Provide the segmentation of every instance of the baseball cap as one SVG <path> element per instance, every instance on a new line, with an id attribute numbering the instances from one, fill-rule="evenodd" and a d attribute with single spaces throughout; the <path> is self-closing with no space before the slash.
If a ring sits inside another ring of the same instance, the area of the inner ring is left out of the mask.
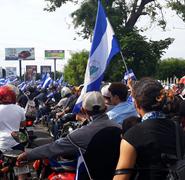
<path id="1" fill-rule="evenodd" d="M 105 104 L 104 99 L 101 93 L 97 91 L 93 91 L 86 93 L 83 98 L 82 105 L 83 108 L 89 111 L 93 111 L 93 109 L 95 106 L 99 106 L 100 107 L 99 110 L 100 111 L 105 109 Z"/>

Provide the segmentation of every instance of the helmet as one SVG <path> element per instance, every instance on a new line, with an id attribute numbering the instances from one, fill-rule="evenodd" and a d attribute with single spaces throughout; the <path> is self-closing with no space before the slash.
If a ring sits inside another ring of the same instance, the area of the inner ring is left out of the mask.
<path id="1" fill-rule="evenodd" d="M 66 87 L 63 87 L 61 90 L 61 97 L 65 97 L 66 95 L 71 94 L 71 92 L 70 88 Z"/>
<path id="2" fill-rule="evenodd" d="M 16 102 L 16 96 L 15 92 L 9 87 L 7 86 L 3 86 L 1 87 L 0 88 L 0 104 L 15 104 Z"/>
<path id="3" fill-rule="evenodd" d="M 106 84 L 108 85 L 104 85 L 101 89 L 101 94 L 105 97 L 110 97 L 110 93 L 108 89 L 110 85 L 111 84 Z"/>

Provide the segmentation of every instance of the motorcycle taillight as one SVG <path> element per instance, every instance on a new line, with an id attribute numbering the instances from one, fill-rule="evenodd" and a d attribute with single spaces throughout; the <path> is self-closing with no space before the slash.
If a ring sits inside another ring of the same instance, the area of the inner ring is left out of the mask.
<path id="1" fill-rule="evenodd" d="M 33 121 L 31 120 L 27 120 L 26 123 L 27 128 L 28 126 L 32 126 L 33 125 Z"/>

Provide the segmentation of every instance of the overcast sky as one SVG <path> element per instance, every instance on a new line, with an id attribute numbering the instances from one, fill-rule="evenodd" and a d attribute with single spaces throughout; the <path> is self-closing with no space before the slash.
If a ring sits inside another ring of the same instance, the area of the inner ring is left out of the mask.
<path id="1" fill-rule="evenodd" d="M 46 2 L 43 0 L 1 0 L 0 3 L 0 59 L 3 60 L 5 48 L 24 47 L 35 47 L 36 59 L 44 59 L 44 49 L 61 49 L 78 51 L 84 49 L 90 50 L 90 45 L 89 41 L 78 38 L 74 40 L 75 35 L 74 31 L 69 14 L 71 12 L 75 9 L 74 5 L 70 4 L 56 10 L 56 12 L 50 13 L 42 10 L 46 6 Z M 174 17 L 174 14 L 167 14 L 170 22 L 165 33 L 158 28 L 153 25 L 152 29 L 144 33 L 146 35 L 153 40 L 157 40 L 168 37 L 176 38 L 174 42 L 166 52 L 163 58 L 170 57 L 180 57 L 185 58 L 184 41 L 185 43 L 185 23 L 178 19 Z M 140 22 L 142 26 L 144 22 Z"/>

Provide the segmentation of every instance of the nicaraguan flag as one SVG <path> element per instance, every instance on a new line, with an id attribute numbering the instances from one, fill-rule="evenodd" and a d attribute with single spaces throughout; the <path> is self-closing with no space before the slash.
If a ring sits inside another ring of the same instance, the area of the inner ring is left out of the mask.
<path id="1" fill-rule="evenodd" d="M 51 76 L 47 73 L 43 74 L 42 74 L 41 80 L 40 83 L 41 87 L 42 87 L 44 83 L 47 78 L 47 77 Z"/>
<path id="2" fill-rule="evenodd" d="M 92 180 L 92 178 L 86 163 L 84 157 L 82 153 L 82 150 L 79 148 L 78 147 L 79 152 L 79 156 L 77 161 L 76 174 L 75 180 L 80 180 L 83 178 L 79 176 L 81 175 L 81 174 L 85 172 L 87 172 L 88 176 L 89 176 L 89 180 Z"/>
<path id="3" fill-rule="evenodd" d="M 124 76 L 124 80 L 126 80 L 127 81 L 130 77 L 132 80 L 136 80 L 136 77 L 132 69 L 129 69 L 129 70 L 125 72 Z"/>
<path id="4" fill-rule="evenodd" d="M 63 75 L 63 73 L 58 81 L 58 84 L 61 85 L 64 79 Z"/>
<path id="5" fill-rule="evenodd" d="M 6 84 L 7 82 L 8 81 L 4 78 L 0 78 L 0 86 L 2 86 Z"/>
<path id="6" fill-rule="evenodd" d="M 27 88 L 27 84 L 24 84 L 20 89 L 23 93 L 26 89 Z"/>
<path id="7" fill-rule="evenodd" d="M 52 79 L 48 73 L 45 78 L 43 80 L 42 88 L 46 88 L 52 83 Z"/>
<path id="8" fill-rule="evenodd" d="M 81 107 L 82 102 L 82 98 L 85 93 L 91 91 L 99 91 L 100 89 L 101 82 L 103 78 L 104 72 L 112 57 L 120 51 L 120 48 L 117 41 L 113 30 L 106 15 L 102 5 L 100 1 L 98 1 L 98 10 L 96 19 L 96 23 L 94 31 L 94 35 L 93 39 L 90 53 L 86 69 L 85 77 L 84 82 L 84 88 L 83 88 L 80 96 L 78 99 L 73 111 L 75 113 L 79 112 Z"/>

